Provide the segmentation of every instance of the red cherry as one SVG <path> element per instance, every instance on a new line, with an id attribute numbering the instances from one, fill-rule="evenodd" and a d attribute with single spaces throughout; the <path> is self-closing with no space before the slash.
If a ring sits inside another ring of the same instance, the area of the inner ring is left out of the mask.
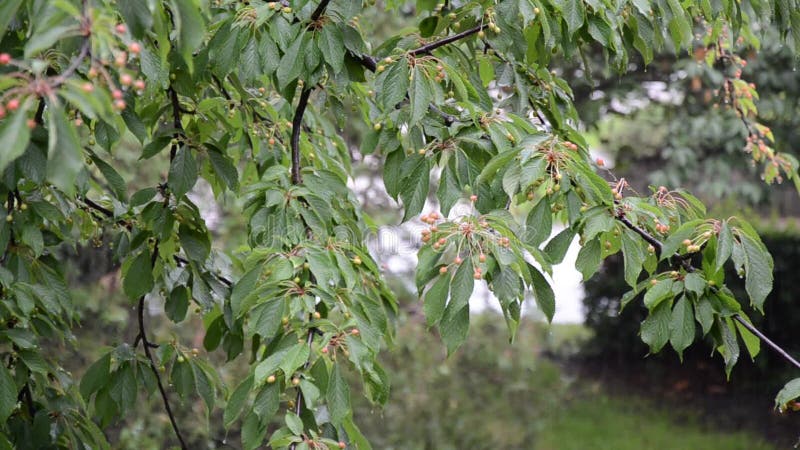
<path id="1" fill-rule="evenodd" d="M 6 108 L 10 111 L 14 111 L 18 109 L 20 105 L 20 103 L 18 99 L 13 99 L 9 100 L 6 106 Z"/>
<path id="2" fill-rule="evenodd" d="M 11 58 L 10 54 L 6 53 L 1 53 L 0 56 L 0 65 L 5 65 L 10 63 L 11 59 Z"/>
<path id="3" fill-rule="evenodd" d="M 144 90 L 146 86 L 144 81 L 140 79 L 134 82 L 134 87 L 135 89 L 140 91 Z"/>
<path id="4" fill-rule="evenodd" d="M 123 98 L 123 94 L 121 90 L 116 89 L 112 91 L 112 96 L 115 100 L 119 100 Z"/>
<path id="5" fill-rule="evenodd" d="M 36 128 L 37 124 L 35 120 L 33 119 L 28 119 L 27 121 L 27 125 L 29 129 L 33 129 Z"/>
<path id="6" fill-rule="evenodd" d="M 130 86 L 133 82 L 133 80 L 131 76 L 127 74 L 122 74 L 120 77 L 120 83 L 124 86 Z"/>
<path id="7" fill-rule="evenodd" d="M 127 27 L 123 24 L 117 24 L 115 28 L 117 32 L 118 33 L 122 34 L 126 33 L 127 29 Z"/>
<path id="8" fill-rule="evenodd" d="M 139 54 L 141 51 L 141 46 L 138 42 L 134 42 L 130 44 L 129 44 L 128 48 L 131 53 L 135 54 Z"/>
<path id="9" fill-rule="evenodd" d="M 603 158 L 597 158 L 596 162 L 598 166 L 603 167 L 605 164 Z"/>
<path id="10" fill-rule="evenodd" d="M 470 201 L 474 203 L 475 202 L 476 202 L 478 198 L 476 194 L 475 196 L 474 194 L 470 196 Z"/>
<path id="11" fill-rule="evenodd" d="M 122 110 L 123 110 L 126 108 L 126 104 L 124 100 L 116 100 L 114 103 L 114 105 L 117 109 Z"/>

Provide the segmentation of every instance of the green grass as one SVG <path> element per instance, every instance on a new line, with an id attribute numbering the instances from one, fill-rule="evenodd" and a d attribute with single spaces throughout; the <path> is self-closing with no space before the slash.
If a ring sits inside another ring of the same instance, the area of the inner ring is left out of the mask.
<path id="1" fill-rule="evenodd" d="M 669 450 L 771 450 L 777 448 L 752 435 L 742 432 L 731 433 L 707 429 L 696 423 L 695 419 L 685 413 L 655 409 L 651 400 L 613 398 L 601 393 L 562 403 L 558 410 L 546 416 L 536 440 L 535 450 L 642 450 L 646 449 Z"/>

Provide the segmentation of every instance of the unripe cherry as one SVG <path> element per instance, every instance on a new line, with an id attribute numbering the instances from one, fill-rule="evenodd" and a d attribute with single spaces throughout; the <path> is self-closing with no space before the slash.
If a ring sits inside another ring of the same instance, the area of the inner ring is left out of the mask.
<path id="1" fill-rule="evenodd" d="M 441 245 L 443 245 L 448 241 L 444 238 L 440 238 L 438 241 L 438 243 Z"/>
<path id="2" fill-rule="evenodd" d="M 11 58 L 10 54 L 6 53 L 0 53 L 0 65 L 6 65 L 10 63 L 11 59 Z"/>
<path id="3" fill-rule="evenodd" d="M 603 159 L 604 158 L 597 158 L 596 160 L 596 164 L 601 167 L 602 167 L 606 164 L 605 163 Z"/>
<path id="4" fill-rule="evenodd" d="M 356 328 L 355 328 L 351 330 L 351 334 L 354 336 L 358 336 L 360 333 L 360 331 Z"/>
<path id="5" fill-rule="evenodd" d="M 115 28 L 116 32 L 122 34 L 126 33 L 127 29 L 127 27 L 123 24 L 117 24 Z"/>
<path id="6" fill-rule="evenodd" d="M 301 380 L 297 377 L 294 377 L 292 380 L 292 384 L 295 386 L 299 385 Z"/>
<path id="7" fill-rule="evenodd" d="M 15 98 L 10 100 L 9 100 L 6 106 L 6 108 L 10 111 L 15 111 L 19 108 L 20 104 L 19 100 Z"/>
<path id="8" fill-rule="evenodd" d="M 94 88 L 94 86 L 92 83 L 86 82 L 81 87 L 81 88 L 85 93 L 89 93 L 93 92 Z"/>
<path id="9" fill-rule="evenodd" d="M 462 258 L 458 256 L 454 259 L 454 264 L 459 265 L 463 262 Z"/>
<path id="10" fill-rule="evenodd" d="M 133 82 L 133 81 L 132 77 L 128 74 L 122 74 L 120 77 L 120 83 L 124 86 L 130 86 Z"/>
<path id="11" fill-rule="evenodd" d="M 116 89 L 112 91 L 112 96 L 115 100 L 119 100 L 123 98 L 123 92 L 120 90 Z"/>
<path id="12" fill-rule="evenodd" d="M 136 42 L 132 42 L 128 47 L 129 51 L 134 54 L 139 54 L 141 51 L 141 46 L 140 44 Z"/>
<path id="13" fill-rule="evenodd" d="M 327 345 L 326 347 L 321 348 L 321 353 L 326 354 L 329 352 Z"/>
<path id="14" fill-rule="evenodd" d="M 476 270 L 473 275 L 473 278 L 476 280 L 478 280 L 482 278 L 481 272 L 480 272 Z"/>
<path id="15" fill-rule="evenodd" d="M 0 105 L 0 119 L 3 119 L 6 115 L 6 110 L 4 106 Z"/>
<path id="16" fill-rule="evenodd" d="M 140 79 L 137 79 L 134 83 L 133 85 L 136 90 L 138 91 L 142 91 L 145 89 L 146 85 L 144 81 Z"/>
<path id="17" fill-rule="evenodd" d="M 36 128 L 37 124 L 35 120 L 33 119 L 28 119 L 27 122 L 27 127 L 32 130 L 32 129 Z"/>
<path id="18" fill-rule="evenodd" d="M 481 262 L 485 262 L 487 258 L 485 254 L 481 253 L 479 256 L 479 261 Z"/>
<path id="19" fill-rule="evenodd" d="M 120 110 L 124 110 L 126 107 L 126 103 L 125 101 L 120 99 L 121 100 L 116 100 L 114 103 L 115 108 L 119 109 Z"/>
<path id="20" fill-rule="evenodd" d="M 470 201 L 474 203 L 475 202 L 476 202 L 478 198 L 476 194 L 475 196 L 474 194 L 470 196 Z"/>
<path id="21" fill-rule="evenodd" d="M 338 447 L 341 449 L 345 449 L 346 447 L 346 443 L 342 441 L 339 441 L 338 443 Z"/>
<path id="22" fill-rule="evenodd" d="M 688 247 L 692 245 L 692 241 L 688 239 L 686 239 L 681 243 L 685 246 Z"/>
<path id="23" fill-rule="evenodd" d="M 447 266 L 443 266 L 439 269 L 439 273 L 441 274 L 445 274 L 449 271 L 448 270 Z"/>
<path id="24" fill-rule="evenodd" d="M 266 381 L 270 384 L 274 383 L 276 381 L 276 377 L 273 375 L 271 375 L 267 377 Z"/>

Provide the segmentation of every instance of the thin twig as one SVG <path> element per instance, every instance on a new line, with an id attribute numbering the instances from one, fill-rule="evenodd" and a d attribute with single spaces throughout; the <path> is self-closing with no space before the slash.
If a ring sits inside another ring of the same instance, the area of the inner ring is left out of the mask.
<path id="1" fill-rule="evenodd" d="M 144 320 L 145 298 L 143 294 L 139 299 L 137 311 L 139 330 L 135 342 L 136 346 L 140 340 L 142 342 L 144 351 L 149 361 L 151 369 L 156 379 L 158 388 L 164 404 L 166 412 L 169 418 L 175 434 L 180 443 L 182 449 L 187 450 L 188 448 L 182 436 L 170 404 L 169 399 L 154 358 L 151 352 L 152 345 L 147 337 Z M 158 256 L 158 241 L 156 241 L 153 253 L 151 257 L 151 267 L 154 266 Z"/>

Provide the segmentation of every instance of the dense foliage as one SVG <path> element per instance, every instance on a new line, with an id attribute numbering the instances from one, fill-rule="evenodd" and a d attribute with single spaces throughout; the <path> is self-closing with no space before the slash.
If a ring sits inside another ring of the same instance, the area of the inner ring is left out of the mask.
<path id="1" fill-rule="evenodd" d="M 755 88 L 742 79 L 738 46 L 758 47 L 758 26 L 774 20 L 791 46 L 800 44 L 800 15 L 795 1 L 537 1 L 416 2 L 417 27 L 379 42 L 362 32 L 358 19 L 366 8 L 397 9 L 402 1 L 378 6 L 343 0 L 264 2 L 184 0 L 8 0 L 0 3 L 0 193 L 4 199 L 0 236 L 4 364 L 0 368 L 0 446 L 109 448 L 102 428 L 133 410 L 143 392 L 160 395 L 180 447 L 187 448 L 169 398 L 200 398 L 209 415 L 224 398 L 224 426 L 240 423 L 243 448 L 370 448 L 353 419 L 347 372 L 359 374 L 367 398 L 378 405 L 388 401 L 390 376 L 377 361 L 378 351 L 392 340 L 396 302 L 364 240 L 372 226 L 348 184 L 352 172 L 350 151 L 338 132 L 350 107 L 371 127 L 357 151 L 383 160 L 385 190 L 403 204 L 405 222 L 419 217 L 429 226 L 422 234 L 416 280 L 429 326 L 436 326 L 450 354 L 464 342 L 469 328 L 469 299 L 476 283 L 486 282 L 498 300 L 512 338 L 520 320 L 522 302 L 530 293 L 548 318 L 553 318 L 554 296 L 546 276 L 576 235 L 582 244 L 576 267 L 589 279 L 605 257 L 622 251 L 631 299 L 642 290 L 649 313 L 641 328 L 642 339 L 656 352 L 669 342 L 679 354 L 695 340 L 696 320 L 730 369 L 739 357 L 739 339 L 753 355 L 759 350 L 749 320 L 725 284 L 723 266 L 729 261 L 744 273 L 750 303 L 759 311 L 772 285 L 772 260 L 755 231 L 742 218 L 712 219 L 698 200 L 684 191 L 659 187 L 640 197 L 589 157 L 568 83 L 547 67 L 553 57 L 576 58 L 588 47 L 600 47 L 613 70 L 625 70 L 631 57 L 649 63 L 658 49 L 703 49 L 706 64 L 725 64 L 720 97 L 746 130 L 743 145 L 768 181 L 798 180 L 796 159 L 773 149 L 771 130 L 756 121 Z M 78 381 L 60 367 L 59 355 L 46 351 L 49 342 L 70 342 L 76 316 L 56 250 L 96 240 L 102 231 L 112 233 L 115 257 L 121 262 L 122 288 L 137 310 L 137 334 L 101 356 Z M 249 361 L 250 372 L 234 386 L 223 386 L 214 367 L 187 344 L 176 340 L 156 342 L 148 334 L 146 306 L 163 300 L 165 316 L 177 324 L 193 313 L 203 316 L 205 349 Z M 240 200 L 248 234 L 235 253 L 219 252 L 190 193 L 202 177 L 218 197 Z M 154 162 L 161 179 L 142 189 L 118 171 L 118 151 L 132 141 L 141 160 Z M 778 396 L 781 407 L 800 393 L 797 379 Z M 435 173 L 438 210 L 424 210 Z M 545 244 L 556 221 L 568 227 Z M 277 414 L 284 418 L 281 428 L 267 428 Z"/>

